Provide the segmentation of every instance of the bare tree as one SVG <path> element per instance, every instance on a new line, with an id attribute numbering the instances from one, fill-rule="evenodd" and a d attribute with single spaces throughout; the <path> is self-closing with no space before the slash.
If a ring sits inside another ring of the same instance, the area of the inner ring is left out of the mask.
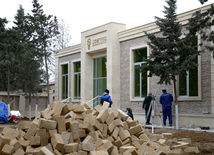
<path id="1" fill-rule="evenodd" d="M 70 27 L 68 23 L 67 25 L 63 19 L 62 18 L 58 25 L 58 29 L 59 33 L 53 40 L 54 40 L 54 49 L 55 51 L 58 50 L 65 48 L 72 45 L 71 43 L 72 35 L 70 33 Z"/>

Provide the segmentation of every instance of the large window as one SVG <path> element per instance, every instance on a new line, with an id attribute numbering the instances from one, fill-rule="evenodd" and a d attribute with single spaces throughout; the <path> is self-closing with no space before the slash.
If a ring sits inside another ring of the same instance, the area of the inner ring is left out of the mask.
<path id="1" fill-rule="evenodd" d="M 179 96 L 184 97 L 194 97 L 198 96 L 198 67 L 195 68 L 187 71 L 186 74 L 179 75 L 178 79 L 179 91 Z M 197 38 L 191 42 L 192 45 L 197 48 Z M 198 63 L 198 59 L 196 56 L 195 61 L 197 63 Z"/>
<path id="2" fill-rule="evenodd" d="M 74 99 L 80 99 L 81 91 L 81 62 L 75 62 L 74 65 Z"/>
<path id="3" fill-rule="evenodd" d="M 61 66 L 62 72 L 62 99 L 64 99 L 68 98 L 68 64 L 63 65 Z"/>
<path id="4" fill-rule="evenodd" d="M 147 73 L 145 72 L 141 72 L 139 71 L 139 67 L 142 66 L 143 62 L 143 58 L 147 58 L 147 48 L 141 48 L 143 49 L 138 49 L 133 51 L 134 55 L 134 97 L 137 98 L 142 98 L 147 96 Z"/>
<path id="5" fill-rule="evenodd" d="M 107 88 L 107 57 L 100 57 L 102 58 L 98 58 L 94 59 L 93 65 L 94 69 L 93 76 L 93 95 L 94 97 L 99 96 L 101 96 L 106 88 Z"/>

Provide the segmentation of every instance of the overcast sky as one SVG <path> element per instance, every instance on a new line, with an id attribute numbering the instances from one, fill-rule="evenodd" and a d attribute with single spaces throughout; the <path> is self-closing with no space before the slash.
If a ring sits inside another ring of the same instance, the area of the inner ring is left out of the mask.
<path id="1" fill-rule="evenodd" d="M 139 26 L 154 21 L 154 16 L 163 17 L 162 9 L 165 4 L 165 0 L 39 0 L 39 3 L 43 5 L 43 9 L 46 15 L 55 15 L 59 20 L 64 19 L 64 21 L 70 25 L 70 32 L 72 36 L 72 44 L 79 44 L 81 41 L 81 32 L 110 22 L 117 22 L 126 24 L 127 29 Z M 31 13 L 32 5 L 32 0 L 0 0 L 0 17 L 2 18 L 6 17 L 11 23 L 7 26 L 11 26 L 18 8 L 20 3 L 25 10 L 25 13 Z M 182 13 L 202 6 L 198 0 L 177 0 L 178 9 L 176 13 Z M 214 3 L 214 0 L 209 0 L 205 5 L 209 4 Z"/>

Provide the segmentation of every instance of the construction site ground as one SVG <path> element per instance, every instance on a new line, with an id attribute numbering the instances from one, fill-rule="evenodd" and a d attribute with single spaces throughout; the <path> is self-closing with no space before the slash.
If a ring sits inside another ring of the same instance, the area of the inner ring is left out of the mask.
<path id="1" fill-rule="evenodd" d="M 175 130 L 175 129 L 174 125 L 173 127 L 166 126 L 165 129 L 162 126 L 158 125 L 154 125 L 154 134 L 159 134 L 167 132 L 167 133 L 171 133 L 173 134 L 173 138 L 178 138 L 176 139 L 183 138 L 191 138 L 191 146 L 197 146 L 200 152 L 198 155 L 214 155 L 214 129 L 206 130 L 202 130 L 199 128 L 179 128 L 179 130 Z M 0 133 L 2 132 L 3 128 L 7 126 L 15 129 L 18 127 L 18 123 L 11 123 L 9 124 L 0 124 Z M 150 130 L 151 134 L 152 132 L 152 125 L 146 125 L 146 128 Z M 172 142 L 167 142 L 167 145 L 171 146 L 176 144 Z M 190 155 L 195 155 L 197 154 L 195 153 L 187 153 Z M 18 120 L 21 121 L 26 121 L 26 119 L 24 120 Z M 141 125 L 144 127 L 144 124 Z M 186 155 L 188 154 L 183 154 Z"/>

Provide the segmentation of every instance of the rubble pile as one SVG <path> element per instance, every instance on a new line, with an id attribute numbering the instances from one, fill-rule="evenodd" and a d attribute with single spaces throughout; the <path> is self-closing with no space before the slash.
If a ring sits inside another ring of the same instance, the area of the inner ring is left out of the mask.
<path id="1" fill-rule="evenodd" d="M 193 152 L 198 153 L 198 148 L 188 146 L 191 142 L 191 138 L 186 138 L 178 140 L 176 139 L 172 139 L 172 134 L 168 133 L 158 134 L 151 134 L 148 129 L 143 129 L 138 121 L 134 121 L 125 113 L 119 109 L 113 111 L 107 107 L 109 107 L 109 103 L 105 102 L 103 106 L 98 105 L 92 110 L 87 104 L 81 105 L 69 103 L 65 104 L 59 101 L 55 101 L 47 108 L 36 116 L 36 117 L 32 122 L 26 121 L 20 121 L 16 130 L 8 127 L 4 128 L 0 136 L 0 150 L 2 155 L 26 155 L 24 154 L 33 155 L 102 155 L 150 155 L 181 154 L 184 152 Z M 171 146 L 165 145 L 170 142 L 175 144 Z"/>

